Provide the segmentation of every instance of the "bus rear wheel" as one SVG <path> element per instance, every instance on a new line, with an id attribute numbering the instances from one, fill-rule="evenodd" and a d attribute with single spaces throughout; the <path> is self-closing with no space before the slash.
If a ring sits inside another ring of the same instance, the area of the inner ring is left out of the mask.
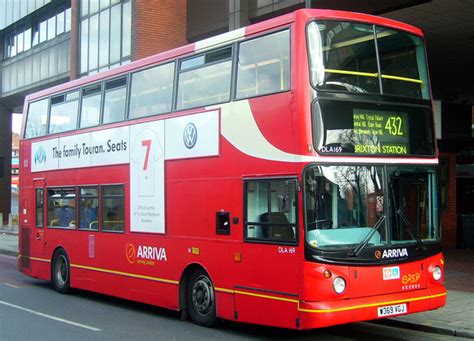
<path id="1" fill-rule="evenodd" d="M 64 294 L 68 292 L 70 288 L 70 272 L 69 259 L 67 253 L 63 249 L 59 249 L 55 254 L 53 258 L 52 269 L 52 282 L 54 287 L 57 292 Z"/>
<path id="2" fill-rule="evenodd" d="M 191 273 L 187 284 L 186 297 L 186 304 L 189 315 L 191 317 L 192 321 L 199 325 L 209 327 L 215 324 L 216 320 L 216 304 L 214 288 L 208 274 L 202 269 L 198 269 Z"/>

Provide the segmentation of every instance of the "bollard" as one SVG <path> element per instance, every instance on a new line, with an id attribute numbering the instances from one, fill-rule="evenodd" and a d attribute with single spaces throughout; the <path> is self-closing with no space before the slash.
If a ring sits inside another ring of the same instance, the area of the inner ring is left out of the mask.
<path id="1" fill-rule="evenodd" d="M 11 231 L 13 230 L 13 222 L 12 215 L 13 214 L 9 213 L 8 222 L 8 230 Z"/>

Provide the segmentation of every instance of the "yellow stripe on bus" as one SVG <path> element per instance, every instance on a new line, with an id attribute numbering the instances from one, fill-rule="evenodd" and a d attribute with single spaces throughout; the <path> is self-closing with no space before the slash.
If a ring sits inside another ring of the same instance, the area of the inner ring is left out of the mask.
<path id="1" fill-rule="evenodd" d="M 19 256 L 25 258 L 30 258 L 28 259 L 38 261 L 50 263 L 51 261 L 48 259 L 39 258 L 33 257 L 31 257 Z"/>
<path id="2" fill-rule="evenodd" d="M 423 300 L 431 299 L 439 297 L 446 296 L 446 292 L 441 294 L 418 297 L 409 299 L 404 299 L 392 301 L 374 303 L 362 305 L 348 307 L 329 309 L 303 309 L 298 307 L 298 310 L 302 312 L 313 313 L 328 313 L 346 311 L 350 310 L 354 310 L 366 308 L 383 306 L 397 304 L 402 303 L 406 303 Z"/>
<path id="3" fill-rule="evenodd" d="M 125 276 L 134 278 L 150 280 L 158 282 L 161 282 L 170 284 L 174 284 L 178 285 L 179 281 L 160 278 L 156 277 L 141 275 L 130 273 L 113 270 L 106 269 L 87 266 L 76 264 L 71 264 L 71 267 L 88 270 L 102 272 L 112 274 Z"/>
<path id="4" fill-rule="evenodd" d="M 233 290 L 221 288 L 215 288 L 216 291 L 219 291 L 227 293 L 244 295 L 249 296 L 264 298 L 268 299 L 281 301 L 294 303 L 299 304 L 299 300 L 284 298 L 275 296 L 260 294 L 243 291 L 237 290 Z"/>
<path id="5" fill-rule="evenodd" d="M 297 304 L 298 311 L 308 313 L 330 313 L 353 310 L 382 306 L 397 304 L 402 303 L 406 303 L 442 297 L 448 295 L 446 293 L 417 297 L 408 299 L 404 299 L 382 302 L 366 304 L 354 306 L 329 309 L 308 309 L 300 308 L 300 302 L 299 300 L 280 297 L 271 295 L 252 293 L 252 292 L 215 287 L 215 291 L 225 293 L 242 295 L 261 298 L 278 301 L 288 302 Z M 75 264 L 71 264 L 71 267 L 82 269 L 130 277 L 139 279 L 143 279 L 170 284 L 179 285 L 179 281 L 149 276 L 135 274 L 113 270 L 106 269 Z M 42 262 L 50 262 L 50 260 L 41 258 L 31 257 L 19 256 Z"/>
<path id="6" fill-rule="evenodd" d="M 141 275 L 130 273 L 107 269 L 87 266 L 76 264 L 70 264 L 71 267 L 75 268 L 88 270 L 106 273 L 120 275 L 134 278 L 150 280 L 160 282 L 171 284 L 179 284 L 179 281 L 160 278 L 156 277 Z M 48 259 L 39 258 L 35 257 L 28 257 L 20 255 L 19 254 L 18 258 L 29 258 L 27 259 L 49 263 L 52 262 Z"/>
<path id="7" fill-rule="evenodd" d="M 221 288 L 216 288 L 216 291 L 226 292 L 224 293 L 238 294 L 262 298 L 280 301 L 295 303 L 298 305 L 298 311 L 302 312 L 311 313 L 329 313 L 345 311 L 374 307 L 396 304 L 401 303 L 406 303 L 423 300 L 446 296 L 446 293 L 419 297 L 408 299 L 404 299 L 392 301 L 374 303 L 348 307 L 328 309 L 308 309 L 300 308 L 299 303 L 300 305 L 300 300 L 289 299 L 275 296 L 259 294 L 241 291 Z"/>

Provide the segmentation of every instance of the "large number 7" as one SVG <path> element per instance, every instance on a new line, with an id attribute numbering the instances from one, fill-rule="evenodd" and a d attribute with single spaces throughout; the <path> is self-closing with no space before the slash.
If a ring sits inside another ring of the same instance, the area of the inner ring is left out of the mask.
<path id="1" fill-rule="evenodd" d="M 143 140 L 142 142 L 142 146 L 146 147 L 146 154 L 144 162 L 143 170 L 146 171 L 148 167 L 148 163 L 151 146 L 152 140 Z"/>

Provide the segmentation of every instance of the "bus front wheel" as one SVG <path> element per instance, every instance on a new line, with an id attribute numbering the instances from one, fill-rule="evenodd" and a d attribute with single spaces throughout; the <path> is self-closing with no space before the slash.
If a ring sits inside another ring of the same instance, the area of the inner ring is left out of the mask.
<path id="1" fill-rule="evenodd" d="M 202 269 L 198 269 L 191 273 L 187 285 L 186 296 L 187 310 L 193 322 L 200 325 L 208 327 L 214 325 L 216 321 L 216 304 L 214 288 L 208 274 Z"/>
<path id="2" fill-rule="evenodd" d="M 54 287 L 57 292 L 65 294 L 69 291 L 70 287 L 70 272 L 69 259 L 67 253 L 63 249 L 59 249 L 55 254 L 53 258 L 52 271 L 52 282 Z"/>

